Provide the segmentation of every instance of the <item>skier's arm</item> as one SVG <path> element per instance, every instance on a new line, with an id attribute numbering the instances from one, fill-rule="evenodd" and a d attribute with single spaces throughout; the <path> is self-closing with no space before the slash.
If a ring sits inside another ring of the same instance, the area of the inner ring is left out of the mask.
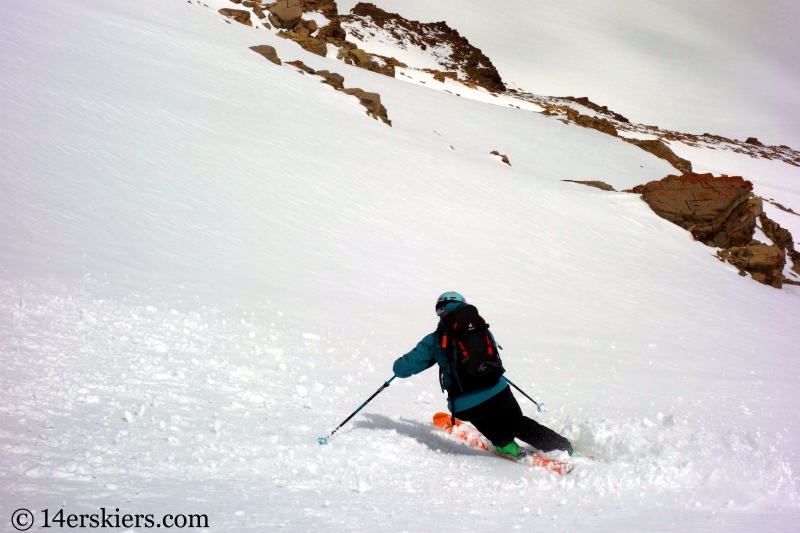
<path id="1" fill-rule="evenodd" d="M 428 335 L 412 350 L 396 360 L 393 366 L 394 373 L 397 377 L 406 378 L 421 372 L 436 364 L 436 360 L 433 356 L 434 342 L 433 335 Z"/>

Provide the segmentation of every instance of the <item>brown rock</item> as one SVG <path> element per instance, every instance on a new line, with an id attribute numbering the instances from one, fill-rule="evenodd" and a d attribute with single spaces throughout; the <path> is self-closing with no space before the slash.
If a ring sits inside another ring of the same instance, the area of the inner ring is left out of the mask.
<path id="1" fill-rule="evenodd" d="M 245 10 L 241 10 L 228 8 L 223 8 L 218 11 L 219 13 L 228 18 L 230 18 L 242 24 L 252 27 L 252 23 L 250 19 L 250 12 Z"/>
<path id="2" fill-rule="evenodd" d="M 800 275 L 800 252 L 792 250 L 794 251 L 787 251 L 787 255 L 792 259 L 792 265 L 791 270 Z"/>
<path id="3" fill-rule="evenodd" d="M 606 191 L 615 191 L 615 189 L 610 185 L 604 182 L 595 180 L 588 181 L 566 180 L 562 180 L 562 181 L 575 183 L 582 184 L 600 189 Z"/>
<path id="4" fill-rule="evenodd" d="M 750 272 L 753 279 L 767 285 L 780 289 L 785 278 L 782 273 L 785 263 L 785 253 L 777 246 L 764 244 L 754 240 L 745 246 L 731 248 L 726 250 L 722 250 L 717 253 L 718 257 L 734 265 L 742 271 Z"/>
<path id="5" fill-rule="evenodd" d="M 568 119 L 583 127 L 594 129 L 613 136 L 617 136 L 618 134 L 614 125 L 608 120 L 604 118 L 599 118 L 581 114 L 577 111 L 568 107 L 567 112 Z"/>
<path id="6" fill-rule="evenodd" d="M 275 16 L 270 13 L 269 15 L 268 13 L 268 19 L 271 24 L 276 28 L 281 28 L 280 22 Z"/>
<path id="7" fill-rule="evenodd" d="M 366 92 L 358 88 L 353 88 L 351 89 L 343 89 L 342 92 L 351 95 L 356 96 L 367 110 L 367 114 L 376 119 L 379 119 L 391 127 L 391 122 L 388 118 L 386 108 L 382 105 L 379 93 Z"/>
<path id="8" fill-rule="evenodd" d="M 394 62 L 380 56 L 370 54 L 358 48 L 343 47 L 339 49 L 337 58 L 343 60 L 347 63 L 368 70 L 391 77 L 395 77 L 395 69 Z"/>
<path id="9" fill-rule="evenodd" d="M 349 14 L 339 18 L 344 24 L 356 23 L 368 31 L 372 28 L 380 28 L 389 34 L 396 45 L 402 48 L 412 45 L 424 50 L 428 47 L 436 47 L 449 50 L 449 55 L 437 57 L 437 62 L 447 70 L 462 72 L 468 80 L 491 91 L 505 91 L 505 86 L 497 70 L 489 58 L 445 22 L 423 23 L 406 19 L 395 13 L 389 13 L 370 3 L 358 3 Z M 352 37 L 359 39 L 362 37 L 351 30 Z"/>
<path id="10" fill-rule="evenodd" d="M 294 66 L 303 71 L 314 76 L 317 72 L 303 63 L 303 61 L 297 60 L 292 61 L 288 61 L 287 64 Z"/>
<path id="11" fill-rule="evenodd" d="M 316 74 L 324 78 L 324 83 L 326 83 L 338 90 L 344 89 L 344 77 L 337 73 L 332 73 L 326 70 L 321 70 L 316 72 Z"/>
<path id="12" fill-rule="evenodd" d="M 312 20 L 308 20 L 310 21 L 304 21 L 307 28 L 310 33 L 313 33 L 318 30 L 318 27 L 316 21 Z"/>
<path id="13" fill-rule="evenodd" d="M 310 52 L 323 57 L 326 57 L 327 53 L 327 46 L 325 42 L 319 39 L 309 36 L 306 29 L 305 34 L 301 34 L 293 31 L 282 31 L 277 34 L 278 37 L 287 38 L 299 44 L 304 49 Z"/>
<path id="14" fill-rule="evenodd" d="M 254 3 L 254 4 L 252 8 L 254 13 L 259 19 L 263 20 L 266 16 L 264 12 L 259 3 Z"/>
<path id="15" fill-rule="evenodd" d="M 629 123 L 628 119 L 620 114 L 609 110 L 607 106 L 600 106 L 589 100 L 589 97 L 581 97 L 577 98 L 569 96 L 562 99 L 577 103 L 589 108 L 599 113 L 604 114 L 624 123 Z"/>
<path id="16" fill-rule="evenodd" d="M 339 19 L 333 20 L 327 25 L 318 30 L 317 37 L 318 38 L 331 43 L 339 47 L 345 46 L 344 45 L 347 35 L 343 28 L 342 28 Z"/>
<path id="17" fill-rule="evenodd" d="M 715 178 L 710 174 L 698 174 L 688 173 L 681 176 L 670 175 L 659 181 L 654 181 L 634 188 L 632 192 L 641 193 L 643 198 L 658 215 L 690 231 L 693 237 L 697 240 L 724 248 L 732 246 L 743 246 L 751 240 L 755 226 L 755 219 L 762 211 L 760 198 L 751 198 L 752 183 L 739 177 L 724 177 Z"/>
<path id="18" fill-rule="evenodd" d="M 499 153 L 498 151 L 494 150 L 490 152 L 490 155 L 495 155 L 501 157 L 501 160 L 505 163 L 511 167 L 510 162 L 507 156 Z"/>
<path id="19" fill-rule="evenodd" d="M 753 137 L 749 137 L 745 142 L 745 143 L 758 146 L 764 146 L 757 138 Z"/>
<path id="20" fill-rule="evenodd" d="M 277 55 L 276 49 L 274 47 L 267 45 L 256 45 L 249 48 L 277 65 L 281 65 L 282 63 L 280 59 Z"/>
<path id="21" fill-rule="evenodd" d="M 296 25 L 292 31 L 303 37 L 308 37 L 311 32 L 305 24 L 303 20 L 300 20 Z"/>
<path id="22" fill-rule="evenodd" d="M 792 235 L 787 229 L 783 228 L 776 222 L 768 218 L 765 213 L 760 213 L 759 220 L 761 223 L 761 227 L 766 236 L 782 249 L 793 251 L 794 249 L 794 243 Z"/>
<path id="23" fill-rule="evenodd" d="M 765 235 L 777 246 L 789 256 L 792 262 L 792 270 L 800 275 L 800 252 L 796 251 L 793 237 L 789 230 L 783 228 L 776 222 L 768 218 L 765 213 L 761 213 L 759 220 L 761 223 L 761 228 Z"/>
<path id="24" fill-rule="evenodd" d="M 275 16 L 280 23 L 278 27 L 291 29 L 295 27 L 300 20 L 303 13 L 303 9 L 300 3 L 300 0 L 280 0 L 269 7 L 269 11 Z"/>
<path id="25" fill-rule="evenodd" d="M 688 173 L 692 171 L 692 166 L 690 161 L 680 158 L 660 139 L 650 140 L 644 140 L 628 138 L 622 138 L 627 142 L 633 144 L 650 153 L 660 158 L 665 160 L 682 173 Z"/>
<path id="26" fill-rule="evenodd" d="M 313 12 L 317 11 L 320 12 L 329 19 L 333 19 L 338 17 L 338 8 L 335 0 L 302 0 L 301 4 L 304 12 Z"/>

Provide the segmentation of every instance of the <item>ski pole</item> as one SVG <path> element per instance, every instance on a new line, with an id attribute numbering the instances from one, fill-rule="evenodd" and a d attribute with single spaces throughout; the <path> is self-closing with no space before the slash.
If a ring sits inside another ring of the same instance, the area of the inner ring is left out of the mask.
<path id="1" fill-rule="evenodd" d="M 386 388 L 390 386 L 391 381 L 393 381 L 396 376 L 394 376 L 387 381 L 374 393 L 357 409 L 352 413 L 341 423 L 326 437 L 318 437 L 318 443 L 321 445 L 328 445 L 328 439 L 351 419 L 361 410 L 373 399 L 381 392 Z"/>
<path id="2" fill-rule="evenodd" d="M 505 378 L 506 381 L 537 406 L 537 411 L 540 412 L 546 411 L 546 405 L 542 402 L 543 403 L 538 403 L 511 381 L 507 378 Z"/>

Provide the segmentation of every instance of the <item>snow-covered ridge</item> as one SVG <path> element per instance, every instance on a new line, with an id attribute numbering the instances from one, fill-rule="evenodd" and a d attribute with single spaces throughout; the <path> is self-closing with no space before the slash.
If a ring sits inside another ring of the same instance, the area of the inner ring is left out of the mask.
<path id="1" fill-rule="evenodd" d="M 306 18 L 322 17 L 317 40 L 312 34 L 316 31 L 317 24 L 309 31 L 301 19 L 297 31 L 281 32 L 290 36 L 311 52 L 319 48 L 327 55 L 324 41 L 339 47 L 348 45 L 351 50 L 345 53 L 339 48 L 339 57 L 349 63 L 394 77 L 396 66 L 431 74 L 434 80 L 446 85 L 447 80 L 458 82 L 458 90 L 472 89 L 463 96 L 488 101 L 475 94 L 481 88 L 488 89 L 491 97 L 503 93 L 513 98 L 537 104 L 548 114 L 565 114 L 570 106 L 590 116 L 600 115 L 633 138 L 657 138 L 666 141 L 678 141 L 690 146 L 729 150 L 757 158 L 776 159 L 800 167 L 800 153 L 786 145 L 772 146 L 764 145 L 754 136 L 742 141 L 708 133 L 694 134 L 664 129 L 656 126 L 632 123 L 622 115 L 592 102 L 589 98 L 542 96 L 515 89 L 506 89 L 497 70 L 488 58 L 444 22 L 423 24 L 383 10 L 370 3 L 358 3 L 348 15 L 339 16 L 336 4 L 333 0 L 323 5 L 295 0 L 281 0 L 292 3 L 294 9 L 307 13 Z M 367 49 L 368 55 L 357 49 L 361 56 L 354 56 L 352 46 L 341 32 L 346 32 L 351 39 Z M 430 84 L 430 77 L 418 73 L 418 83 Z M 324 31 L 325 26 L 337 28 L 334 33 Z M 442 87 L 440 89 L 452 94 L 452 90 Z M 398 72 L 409 79 L 404 70 Z M 265 4 L 265 9 L 277 4 Z M 297 24 L 294 18 L 288 24 Z M 257 5 L 251 0 L 250 7 Z"/>
<path id="2" fill-rule="evenodd" d="M 741 228 L 740 236 L 732 240 L 721 226 L 742 226 L 734 220 L 743 214 L 731 202 L 737 195 L 716 198 L 711 209 L 705 203 L 704 190 L 711 191 L 729 187 L 727 175 L 706 183 L 713 176 L 692 174 L 692 162 L 676 154 L 667 143 L 678 141 L 694 147 L 729 150 L 756 158 L 775 159 L 799 167 L 800 154 L 786 146 L 766 147 L 753 137 L 741 142 L 709 134 L 699 136 L 661 130 L 657 127 L 633 124 L 625 117 L 584 97 L 541 97 L 505 87 L 498 73 L 488 58 L 444 22 L 422 24 L 382 10 L 370 3 L 358 3 L 347 16 L 337 16 L 336 4 L 326 4 L 324 10 L 330 19 L 317 12 L 328 24 L 319 29 L 315 20 L 307 21 L 301 18 L 305 10 L 318 9 L 317 4 L 305 4 L 297 0 L 282 0 L 268 6 L 272 23 L 284 29 L 277 35 L 293 40 L 312 53 L 327 57 L 327 46 L 338 46 L 337 60 L 394 78 L 398 71 L 402 79 L 413 81 L 408 69 L 431 74 L 435 85 L 450 81 L 466 86 L 465 95 L 472 96 L 482 90 L 499 102 L 501 94 L 537 105 L 543 115 L 613 136 L 668 162 L 683 175 L 681 188 L 688 194 L 687 199 L 669 203 L 669 210 L 675 210 L 678 215 L 667 214 L 648 199 L 649 203 L 659 215 L 687 228 L 700 224 L 710 224 L 716 229 L 700 240 L 711 246 L 721 246 L 718 256 L 734 264 L 742 275 L 749 273 L 760 282 L 778 288 L 784 283 L 794 284 L 800 272 L 800 253 L 796 252 L 791 232 L 766 216 L 760 206 L 747 216 L 747 229 Z M 373 117 L 391 123 L 377 93 L 365 93 L 360 89 L 343 89 L 343 76 L 323 70 L 326 82 L 338 90 L 370 95 L 368 99 L 360 98 Z M 612 186 L 599 180 L 565 180 L 585 184 L 598 185 L 605 190 L 614 190 Z M 290 62 L 311 75 L 316 72 L 301 62 Z M 757 230 L 772 243 L 768 245 L 752 237 Z M 347 36 L 373 51 L 368 53 L 347 41 Z M 510 166 L 508 156 L 493 149 L 490 154 L 497 155 Z M 267 47 L 270 51 L 269 60 L 280 62 L 273 47 Z M 645 192 L 645 184 L 640 184 L 626 192 Z M 426 63 L 456 71 L 444 71 L 422 66 Z M 661 182 L 653 182 L 646 187 L 661 188 Z M 382 111 L 378 114 L 370 109 L 373 103 Z M 763 229 L 756 227 L 757 216 L 762 222 Z M 230 10 L 222 9 L 220 13 L 229 17 Z M 260 19 L 265 17 L 262 11 L 254 12 Z M 377 54 L 373 44 L 385 55 Z M 412 66 L 397 59 L 397 54 Z M 250 7 L 261 9 L 251 1 Z M 235 12 L 247 16 L 246 10 Z M 508 103 L 513 108 L 522 109 L 517 105 Z"/>

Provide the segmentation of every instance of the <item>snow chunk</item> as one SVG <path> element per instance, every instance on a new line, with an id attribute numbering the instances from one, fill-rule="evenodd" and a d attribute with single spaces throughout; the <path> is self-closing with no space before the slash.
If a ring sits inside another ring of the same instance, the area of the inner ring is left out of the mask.
<path id="1" fill-rule="evenodd" d="M 97 323 L 97 319 L 87 311 L 83 308 L 81 311 L 81 318 L 85 323 L 90 324 L 95 324 Z"/>

